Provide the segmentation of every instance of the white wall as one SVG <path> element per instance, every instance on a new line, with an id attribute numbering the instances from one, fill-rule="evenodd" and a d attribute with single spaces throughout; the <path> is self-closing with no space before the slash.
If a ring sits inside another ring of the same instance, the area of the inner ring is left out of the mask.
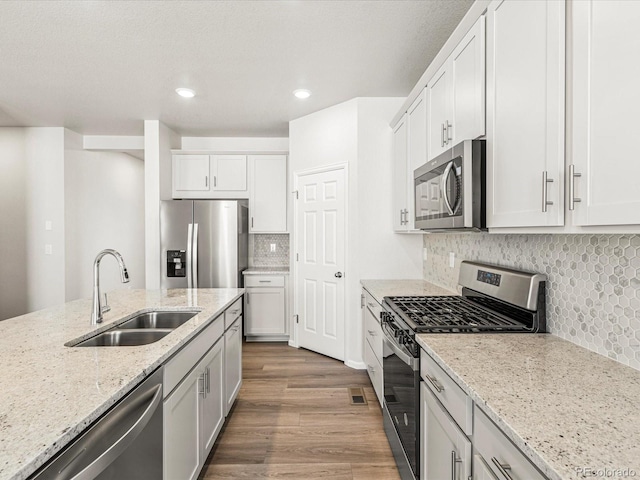
<path id="1" fill-rule="evenodd" d="M 182 137 L 180 149 L 196 151 L 201 150 L 205 151 L 228 152 L 257 153 L 276 152 L 287 152 L 289 149 L 289 139 L 285 137 Z"/>
<path id="2" fill-rule="evenodd" d="M 160 289 L 161 265 L 160 228 L 159 220 L 160 201 L 171 199 L 171 150 L 180 147 L 180 137 L 174 132 L 157 120 L 145 120 L 144 125 L 144 186 L 145 198 L 144 202 L 145 246 L 145 285 L 147 289 Z"/>
<path id="3" fill-rule="evenodd" d="M 83 149 L 82 136 L 69 130 L 65 130 L 65 205 L 66 283 L 66 301 L 91 297 L 93 280 L 93 262 L 97 253 L 106 248 L 112 248 L 121 253 L 126 263 L 130 278 L 129 284 L 121 284 L 119 269 L 114 258 L 106 257 L 101 261 L 100 280 L 102 293 L 121 288 L 145 288 L 144 238 L 144 161 L 123 153 L 103 151 L 88 151 Z"/>
<path id="4" fill-rule="evenodd" d="M 366 278 L 422 278 L 421 245 L 421 236 L 403 236 L 392 233 L 391 218 L 391 148 L 392 133 L 388 122 L 404 99 L 392 98 L 357 98 L 290 122 L 290 178 L 292 182 L 296 172 L 333 164 L 348 163 L 347 250 L 347 260 L 345 268 L 346 295 L 345 364 L 364 369 L 362 323 L 360 305 L 360 280 Z M 295 248 L 292 248 L 292 265 L 294 265 Z"/>
<path id="5" fill-rule="evenodd" d="M 26 203 L 27 243 L 27 263 L 29 311 L 37 310 L 64 303 L 65 295 L 65 256 L 64 233 L 64 127 L 31 127 L 25 129 Z M 45 247 L 48 243 L 52 248 L 52 255 L 45 254 Z M 45 230 L 45 221 L 51 221 L 52 230 Z"/>
<path id="6" fill-rule="evenodd" d="M 20 315 L 28 311 L 27 245 L 26 196 L 25 133 L 25 128 L 0 128 L 0 249 L 3 253 L 3 271 L 6 273 L 0 276 L 0 320 Z"/>

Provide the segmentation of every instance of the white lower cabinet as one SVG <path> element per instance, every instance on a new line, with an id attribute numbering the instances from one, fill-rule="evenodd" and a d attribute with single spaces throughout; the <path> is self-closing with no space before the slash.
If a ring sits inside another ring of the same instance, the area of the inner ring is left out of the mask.
<path id="1" fill-rule="evenodd" d="M 483 458 L 479 455 L 474 455 L 473 462 L 473 467 L 474 477 L 473 475 L 474 480 L 499 480 L 493 473 L 491 469 Z"/>
<path id="2" fill-rule="evenodd" d="M 197 479 L 207 457 L 211 451 L 240 388 L 242 376 L 242 363 L 241 359 L 242 337 L 241 327 L 242 321 L 241 298 L 239 298 L 167 362 L 164 369 L 163 440 L 163 480 L 188 480 Z M 227 319 L 235 319 L 227 323 Z M 225 324 L 229 326 L 225 332 Z"/>
<path id="3" fill-rule="evenodd" d="M 421 468 L 420 476 L 421 480 L 442 480 L 446 479 L 459 480 L 467 480 L 471 475 L 472 460 L 471 455 L 471 442 L 464 434 L 424 383 L 421 383 L 420 400 L 420 412 L 421 424 L 420 428 L 421 452 L 420 464 Z"/>
<path id="4" fill-rule="evenodd" d="M 244 333 L 248 341 L 282 341 L 287 340 L 286 311 L 286 291 L 284 275 L 246 275 L 245 280 L 245 303 L 244 307 L 245 323 Z"/>
<path id="5" fill-rule="evenodd" d="M 364 329 L 364 359 L 369 377 L 381 407 L 383 404 L 383 369 L 382 365 L 383 351 L 383 334 L 380 322 L 380 313 L 382 308 L 373 297 L 364 289 L 361 296 L 362 317 Z"/>
<path id="6" fill-rule="evenodd" d="M 202 460 L 204 461 L 211 450 L 216 439 L 224 423 L 226 412 L 226 403 L 224 394 L 225 380 L 224 364 L 225 352 L 225 344 L 223 339 L 220 339 L 197 366 L 196 370 L 202 371 L 203 377 L 202 396 L 200 413 L 201 417 L 201 437 L 200 448 L 202 448 Z"/>
<path id="7" fill-rule="evenodd" d="M 184 479 L 188 480 L 197 478 L 224 422 L 225 414 L 223 392 L 224 341 L 220 338 L 196 366 L 164 401 L 164 480 Z"/>
<path id="8" fill-rule="evenodd" d="M 474 447 L 476 451 L 482 458 L 484 466 L 480 467 L 492 472 L 494 476 L 477 476 L 476 479 L 508 478 L 512 480 L 546 480 L 546 478 L 484 413 L 475 405 L 474 410 Z"/>
<path id="9" fill-rule="evenodd" d="M 225 352 L 225 414 L 228 414 L 239 392 L 242 382 L 242 317 L 239 317 L 229 328 L 224 334 Z"/>
<path id="10" fill-rule="evenodd" d="M 202 397 L 198 390 L 202 388 L 202 372 L 194 369 L 165 400 L 163 405 L 164 437 L 163 468 L 164 480 L 180 479 L 189 480 L 197 478 L 204 460 L 201 455 L 200 442 L 200 413 Z"/>

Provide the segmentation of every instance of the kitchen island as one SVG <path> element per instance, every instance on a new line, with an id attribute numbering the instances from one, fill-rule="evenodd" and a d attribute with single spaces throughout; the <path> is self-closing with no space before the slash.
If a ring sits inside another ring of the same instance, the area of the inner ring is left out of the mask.
<path id="1" fill-rule="evenodd" d="M 180 349 L 213 322 L 223 322 L 222 312 L 244 294 L 244 289 L 230 289 L 126 290 L 112 292 L 109 297 L 111 308 L 100 325 L 90 325 L 91 300 L 83 299 L 0 322 L 0 480 L 23 480 L 29 476 Z M 151 310 L 187 310 L 199 312 L 196 316 L 157 342 L 142 346 L 77 348 L 68 346 L 107 330 L 134 313 Z"/>

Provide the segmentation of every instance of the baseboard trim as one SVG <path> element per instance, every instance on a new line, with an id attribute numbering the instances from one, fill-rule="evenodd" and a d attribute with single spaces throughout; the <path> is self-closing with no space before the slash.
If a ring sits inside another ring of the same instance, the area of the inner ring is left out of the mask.
<path id="1" fill-rule="evenodd" d="M 288 335 L 284 335 L 278 336 L 273 335 L 271 336 L 246 336 L 246 341 L 249 342 L 289 342 L 290 338 Z"/>
<path id="2" fill-rule="evenodd" d="M 343 363 L 347 366 L 354 369 L 362 370 L 366 369 L 366 364 L 363 362 L 357 362 L 352 360 L 348 360 Z"/>

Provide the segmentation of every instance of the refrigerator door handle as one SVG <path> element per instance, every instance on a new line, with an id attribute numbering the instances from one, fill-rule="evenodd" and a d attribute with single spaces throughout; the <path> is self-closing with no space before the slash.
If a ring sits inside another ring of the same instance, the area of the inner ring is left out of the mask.
<path id="1" fill-rule="evenodd" d="M 193 241 L 192 266 L 193 288 L 198 288 L 198 234 L 199 224 L 194 222 L 193 227 Z"/>
<path id="2" fill-rule="evenodd" d="M 193 224 L 188 224 L 187 239 L 186 265 L 187 288 L 193 288 L 192 281 L 192 266 L 193 250 L 192 246 L 193 240 Z"/>

